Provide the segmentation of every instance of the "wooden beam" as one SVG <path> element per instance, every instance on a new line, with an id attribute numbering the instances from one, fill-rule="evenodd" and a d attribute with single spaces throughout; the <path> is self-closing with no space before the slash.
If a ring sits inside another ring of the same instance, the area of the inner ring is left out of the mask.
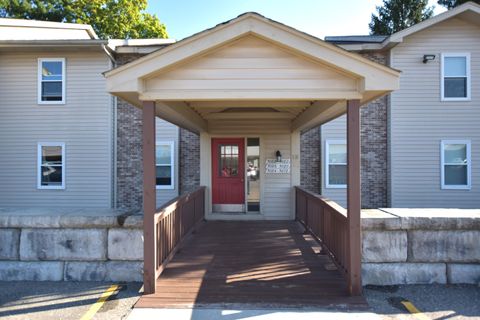
<path id="1" fill-rule="evenodd" d="M 205 119 L 210 120 L 223 120 L 225 119 L 230 120 L 235 119 L 233 120 L 240 119 L 244 120 L 253 119 L 291 119 L 295 116 L 290 113 L 286 112 L 222 112 L 218 113 L 211 113 L 204 116 Z"/>
<path id="2" fill-rule="evenodd" d="M 292 121 L 292 125 L 291 130 L 294 131 L 298 130 L 301 131 L 305 131 L 312 128 L 327 122 L 345 113 L 346 107 L 346 100 L 340 100 L 342 101 L 335 100 L 337 101 L 318 101 L 308 108 L 295 119 Z"/>
<path id="3" fill-rule="evenodd" d="M 296 191 L 295 187 L 300 186 L 301 182 L 301 135 L 300 131 L 295 131 L 291 133 L 291 187 L 292 192 L 291 197 L 291 219 L 293 220 L 295 219 L 296 201 Z"/>
<path id="4" fill-rule="evenodd" d="M 207 121 L 205 120 L 189 106 L 182 102 L 169 102 L 169 103 L 157 101 L 156 104 L 156 115 L 163 119 L 195 133 L 206 132 L 208 128 L 207 125 Z"/>
<path id="5" fill-rule="evenodd" d="M 262 90 L 246 89 L 224 90 L 212 88 L 213 89 L 200 89 L 192 88 L 190 89 L 165 89 L 148 92 L 148 91 L 139 94 L 140 100 L 185 101 L 191 100 L 196 101 L 227 100 L 227 101 L 246 100 L 298 100 L 302 101 L 321 100 L 359 99 L 363 96 L 356 91 L 339 91 L 312 89 L 287 89 L 283 90 L 279 89 Z"/>
<path id="6" fill-rule="evenodd" d="M 155 152 L 155 101 L 144 101 L 143 104 L 143 190 L 143 203 L 144 221 L 143 225 L 144 235 L 144 294 L 150 294 L 155 292 L 156 276 L 156 235 L 154 219 L 156 208 L 156 183 Z"/>
<path id="7" fill-rule="evenodd" d="M 361 271 L 361 182 L 360 178 L 361 162 L 360 116 L 360 100 L 349 100 L 347 103 L 347 165 L 347 213 L 348 235 L 348 253 L 347 266 L 348 288 L 350 295 L 356 296 L 362 294 Z"/>
<path id="8" fill-rule="evenodd" d="M 191 106 L 199 110 L 204 108 L 206 109 L 217 108 L 221 109 L 232 108 L 250 108 L 248 107 L 256 108 L 263 107 L 286 108 L 302 108 L 310 106 L 313 101 L 303 101 L 295 100 L 291 101 L 287 100 L 280 101 L 276 100 L 262 101 L 237 100 L 235 101 L 194 101 L 188 102 Z"/>

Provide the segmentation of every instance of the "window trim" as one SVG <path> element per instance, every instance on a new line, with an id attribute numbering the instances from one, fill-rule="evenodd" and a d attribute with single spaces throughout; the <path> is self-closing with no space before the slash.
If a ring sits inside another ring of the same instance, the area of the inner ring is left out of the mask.
<path id="1" fill-rule="evenodd" d="M 37 145 L 37 189 L 65 190 L 66 164 L 65 153 L 65 142 L 39 142 Z M 42 166 L 42 147 L 46 146 L 60 146 L 62 149 L 62 185 L 58 186 L 44 186 L 41 184 L 42 172 L 41 170 Z"/>
<path id="2" fill-rule="evenodd" d="M 161 146 L 169 145 L 171 148 L 171 165 L 170 163 L 171 169 L 171 184 L 169 185 L 156 185 L 156 189 L 161 190 L 174 190 L 175 188 L 175 142 L 173 141 L 157 141 L 156 143 L 156 147 Z M 166 166 L 168 165 L 162 164 L 157 164 L 155 158 L 155 167 L 160 166 Z"/>
<path id="3" fill-rule="evenodd" d="M 66 100 L 65 94 L 66 90 L 66 76 L 65 78 L 66 70 L 66 58 L 38 58 L 37 82 L 37 103 L 41 105 L 64 105 Z M 62 62 L 62 101 L 43 101 L 42 98 L 42 62 Z"/>
<path id="4" fill-rule="evenodd" d="M 325 187 L 331 189 L 345 189 L 347 188 L 347 184 L 330 184 L 329 181 L 329 175 L 330 177 L 329 168 L 330 164 L 329 160 L 329 155 L 330 145 L 338 144 L 342 144 L 347 145 L 347 144 L 346 140 L 326 140 L 325 143 L 325 174 Z M 347 168 L 348 168 L 348 159 L 346 164 Z"/>
<path id="5" fill-rule="evenodd" d="M 470 53 L 454 52 L 449 53 L 441 53 L 441 76 L 440 80 L 441 84 L 441 101 L 449 102 L 450 101 L 471 101 L 471 65 L 470 63 L 471 57 Z M 467 79 L 466 83 L 467 97 L 445 97 L 444 79 L 445 79 L 444 71 L 445 65 L 445 57 L 466 57 L 466 75 Z"/>
<path id="6" fill-rule="evenodd" d="M 441 175 L 441 190 L 471 190 L 471 140 L 441 140 L 440 152 L 441 160 L 441 169 L 440 167 Z M 451 144 L 462 144 L 466 145 L 467 169 L 467 185 L 445 185 L 445 165 L 449 165 L 445 163 L 445 146 Z"/>

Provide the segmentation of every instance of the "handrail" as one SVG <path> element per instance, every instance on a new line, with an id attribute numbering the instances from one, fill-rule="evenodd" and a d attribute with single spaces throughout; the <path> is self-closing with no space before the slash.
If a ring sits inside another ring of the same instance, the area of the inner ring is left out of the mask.
<path id="1" fill-rule="evenodd" d="M 154 243 L 152 255 L 154 255 L 154 265 L 150 266 L 145 265 L 145 269 L 148 268 L 152 271 L 148 273 L 155 277 L 154 282 L 159 277 L 178 250 L 184 239 L 195 231 L 200 222 L 204 221 L 205 215 L 205 187 L 201 187 L 191 192 L 173 199 L 158 209 L 153 217 L 153 221 L 144 221 L 144 223 L 150 223 L 154 225 Z M 153 294 L 156 288 L 153 288 Z"/>
<path id="2" fill-rule="evenodd" d="M 297 186 L 295 188 L 296 210 L 296 220 L 302 223 L 308 231 L 320 241 L 331 257 L 333 261 L 345 276 L 348 272 L 347 262 L 348 256 L 348 237 L 347 210 L 339 205 L 335 202 L 324 197 Z"/>

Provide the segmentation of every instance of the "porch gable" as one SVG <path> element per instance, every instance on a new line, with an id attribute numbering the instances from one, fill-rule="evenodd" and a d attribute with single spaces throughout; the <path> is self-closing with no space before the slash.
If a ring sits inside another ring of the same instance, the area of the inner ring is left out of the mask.
<path id="1" fill-rule="evenodd" d="M 108 91 L 141 108 L 143 101 L 161 101 L 170 114 L 177 109 L 184 109 L 182 119 L 186 114 L 192 123 L 187 124 L 180 122 L 173 116 L 158 114 L 162 118 L 196 132 L 205 131 L 210 119 L 205 115 L 212 110 L 199 109 L 199 103 L 223 102 L 223 107 L 216 112 L 238 107 L 238 102 L 250 102 L 250 107 L 259 108 L 260 103 L 274 113 L 261 115 L 292 120 L 312 105 L 319 104 L 318 112 L 327 109 L 326 105 L 336 105 L 337 109 L 332 114 L 337 116 L 345 112 L 345 101 L 356 99 L 363 104 L 399 88 L 399 72 L 284 25 L 265 18 L 255 13 L 247 13 L 230 21 L 200 33 L 106 73 Z M 284 102 L 301 104 L 297 109 L 279 110 Z M 233 115 L 215 114 L 213 118 L 220 121 Z M 304 128 L 297 122 L 293 130 Z M 343 107 L 338 106 L 338 101 L 343 101 Z M 286 111 L 281 115 L 277 113 Z"/>

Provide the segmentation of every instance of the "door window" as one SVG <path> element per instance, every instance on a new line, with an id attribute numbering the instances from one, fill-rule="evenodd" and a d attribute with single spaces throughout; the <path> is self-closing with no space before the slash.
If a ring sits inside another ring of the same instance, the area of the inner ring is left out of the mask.
<path id="1" fill-rule="evenodd" d="M 238 145 L 228 144 L 220 144 L 219 147 L 219 177 L 234 177 L 238 176 L 239 172 L 239 149 Z"/>

